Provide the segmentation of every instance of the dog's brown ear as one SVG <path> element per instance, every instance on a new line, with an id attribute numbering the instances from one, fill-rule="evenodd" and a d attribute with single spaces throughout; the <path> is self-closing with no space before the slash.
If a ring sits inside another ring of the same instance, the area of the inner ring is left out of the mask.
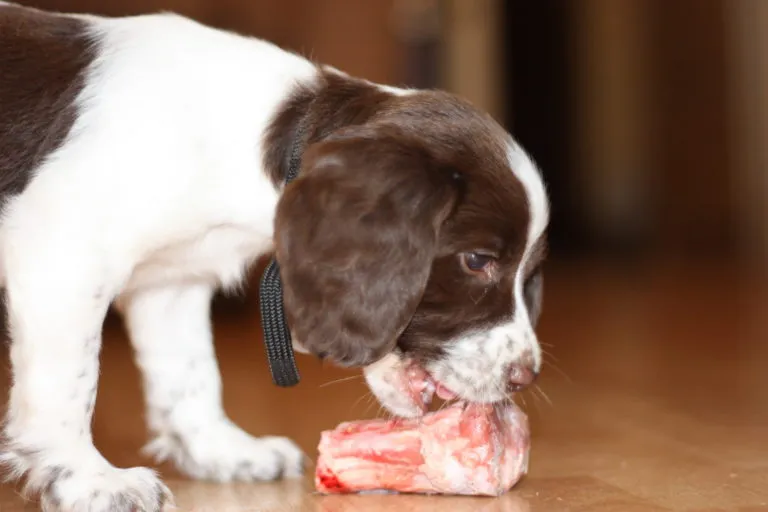
<path id="1" fill-rule="evenodd" d="M 440 228 L 455 203 L 458 184 L 453 173 L 433 160 L 423 146 L 392 128 L 358 129 L 353 134 L 338 136 L 309 147 L 305 152 L 300 177 L 286 187 L 277 207 L 276 220 L 276 256 L 281 268 L 286 319 L 294 338 L 310 352 L 344 366 L 360 366 L 372 363 L 392 350 L 420 301 L 430 274 Z"/>

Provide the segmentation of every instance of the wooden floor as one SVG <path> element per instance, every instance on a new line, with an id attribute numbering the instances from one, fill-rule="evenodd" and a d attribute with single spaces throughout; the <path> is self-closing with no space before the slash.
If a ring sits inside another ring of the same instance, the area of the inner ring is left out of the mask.
<path id="1" fill-rule="evenodd" d="M 215 512 L 256 511 L 472 511 L 495 512 L 540 511 L 768 511 L 768 284 L 717 268 L 596 271 L 590 267 L 571 265 L 553 269 L 547 285 L 545 317 L 539 333 L 549 355 L 539 389 L 521 396 L 532 422 L 533 438 L 530 473 L 513 491 L 499 499 L 430 498 L 407 496 L 323 497 L 313 495 L 311 481 L 228 485 L 189 482 L 164 465 L 160 468 L 173 492 L 180 510 Z M 227 409 L 232 417 L 251 433 L 291 435 L 312 456 L 321 430 L 335 426 L 339 421 L 375 416 L 378 412 L 357 373 L 338 371 L 307 358 L 299 359 L 303 382 L 295 389 L 277 389 L 270 384 L 260 342 L 256 304 L 247 302 L 218 313 L 215 318 Z M 138 378 L 126 340 L 118 324 L 108 324 L 103 355 L 103 372 L 95 423 L 96 444 L 117 465 L 149 464 L 137 452 L 145 440 Z M 0 487 L 0 512 L 36 510 L 33 504 L 24 504 L 12 486 Z"/>

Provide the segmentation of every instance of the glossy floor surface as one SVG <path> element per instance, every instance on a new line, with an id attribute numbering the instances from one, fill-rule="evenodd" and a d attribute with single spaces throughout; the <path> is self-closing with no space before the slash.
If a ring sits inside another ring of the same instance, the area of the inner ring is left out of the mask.
<path id="1" fill-rule="evenodd" d="M 188 481 L 166 466 L 159 467 L 175 495 L 179 510 L 205 512 L 266 511 L 471 511 L 494 512 L 541 511 L 768 511 L 768 285 L 753 278 L 741 278 L 721 268 L 657 268 L 645 271 L 609 270 L 571 265 L 554 268 L 547 283 L 546 308 L 540 331 L 548 359 L 538 388 L 519 397 L 532 422 L 533 435 L 530 474 L 510 493 L 498 499 L 397 496 L 321 497 L 313 494 L 311 481 L 226 485 Z M 247 301 L 215 313 L 220 364 L 224 375 L 226 408 L 233 419 L 254 434 L 290 435 L 312 456 L 321 431 L 343 420 L 371 417 L 379 413 L 357 372 L 339 371 L 302 356 L 299 361 L 303 379 L 298 388 L 281 389 L 271 386 L 260 340 L 256 303 Z M 94 428 L 97 445 L 113 463 L 122 466 L 150 463 L 138 453 L 145 440 L 138 377 L 121 326 L 113 321 L 106 326 L 102 374 Z M 25 504 L 11 485 L 0 486 L 0 512 L 38 510 L 34 504 Z"/>

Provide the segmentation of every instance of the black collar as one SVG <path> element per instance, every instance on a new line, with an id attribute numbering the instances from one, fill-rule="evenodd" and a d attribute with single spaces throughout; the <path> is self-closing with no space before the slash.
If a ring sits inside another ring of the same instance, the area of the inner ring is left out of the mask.
<path id="1" fill-rule="evenodd" d="M 295 385 L 299 382 L 300 376 L 295 362 L 290 332 L 286 323 L 282 299 L 282 285 L 279 273 L 279 266 L 274 256 L 263 273 L 259 289 L 264 343 L 266 347 L 268 361 L 273 381 L 277 385 L 283 387 L 290 387 Z"/>
<path id="2" fill-rule="evenodd" d="M 282 288 L 279 265 L 274 256 L 266 268 L 261 279 L 259 289 L 263 334 L 272 379 L 275 384 L 282 387 L 290 387 L 298 384 L 300 377 L 295 361 L 291 335 L 285 319 Z M 307 123 L 310 112 L 309 107 L 306 113 L 300 118 L 295 135 L 285 180 L 285 186 L 297 177 L 301 166 L 301 159 L 305 144 Z"/>

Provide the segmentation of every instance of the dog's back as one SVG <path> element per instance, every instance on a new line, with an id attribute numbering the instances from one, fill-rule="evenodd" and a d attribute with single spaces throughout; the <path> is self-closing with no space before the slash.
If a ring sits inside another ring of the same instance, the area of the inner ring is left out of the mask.
<path id="1" fill-rule="evenodd" d="M 85 69 L 93 59 L 93 53 L 89 49 L 88 23 L 82 19 L 54 14 L 0 2 L 0 97 L 0 201 L 23 191 L 35 169 L 43 159 L 60 145 L 75 121 L 74 102 L 82 88 Z"/>

